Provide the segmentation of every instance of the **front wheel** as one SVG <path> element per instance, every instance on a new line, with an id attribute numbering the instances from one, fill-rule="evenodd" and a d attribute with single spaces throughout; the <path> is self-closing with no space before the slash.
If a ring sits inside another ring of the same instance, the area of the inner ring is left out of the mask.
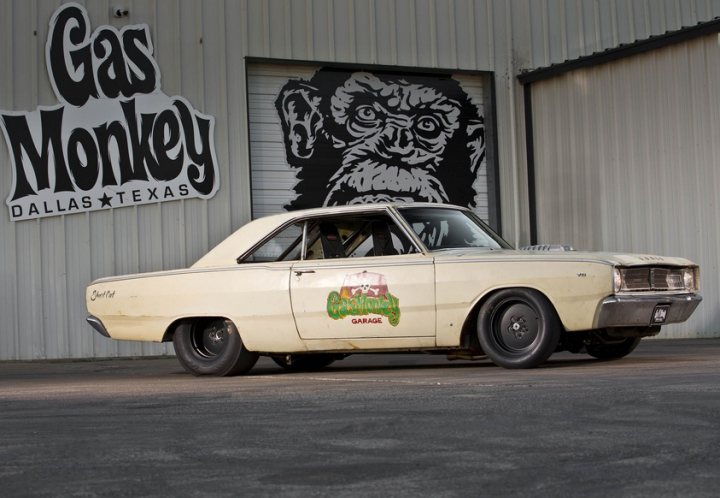
<path id="1" fill-rule="evenodd" d="M 507 368 L 532 368 L 547 360 L 556 349 L 562 332 L 562 326 L 553 307 L 544 295 L 532 289 L 508 289 L 495 292 L 481 307 L 478 318 L 477 329 L 478 339 L 483 350 L 495 364 Z"/>
<path id="2" fill-rule="evenodd" d="M 258 358 L 258 354 L 247 350 L 244 346 L 237 329 L 232 321 L 221 318 L 206 318 L 183 323 L 177 327 L 173 336 L 173 342 L 178 360 L 185 369 L 195 375 L 231 376 L 245 373 L 253 367 Z"/>
<path id="3" fill-rule="evenodd" d="M 586 349 L 587 353 L 597 359 L 606 360 L 618 359 L 626 356 L 634 350 L 642 338 L 632 337 L 612 342 L 594 342 L 586 345 Z"/>

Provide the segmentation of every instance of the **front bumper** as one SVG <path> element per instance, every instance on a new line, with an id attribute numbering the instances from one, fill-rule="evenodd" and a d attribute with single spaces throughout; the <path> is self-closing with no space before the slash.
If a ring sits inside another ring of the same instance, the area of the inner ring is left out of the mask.
<path id="1" fill-rule="evenodd" d="M 687 320 L 702 301 L 702 297 L 696 294 L 686 294 L 682 295 L 664 295 L 641 296 L 635 295 L 629 296 L 615 295 L 604 299 L 597 310 L 594 328 L 623 327 L 644 327 L 670 324 L 683 322 Z M 663 322 L 653 321 L 654 312 L 659 307 L 666 307 L 667 313 Z"/>

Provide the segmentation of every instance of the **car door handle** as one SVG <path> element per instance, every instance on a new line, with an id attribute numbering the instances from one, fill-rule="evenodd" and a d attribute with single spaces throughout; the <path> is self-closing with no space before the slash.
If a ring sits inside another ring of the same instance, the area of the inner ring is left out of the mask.
<path id="1" fill-rule="evenodd" d="M 294 270 L 296 276 L 298 277 L 305 273 L 315 273 L 315 270 Z"/>

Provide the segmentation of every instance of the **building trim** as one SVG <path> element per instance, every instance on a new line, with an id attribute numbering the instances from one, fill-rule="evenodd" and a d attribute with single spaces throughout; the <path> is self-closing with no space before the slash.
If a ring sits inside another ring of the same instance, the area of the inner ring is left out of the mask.
<path id="1" fill-rule="evenodd" d="M 537 219 L 536 196 L 535 167 L 534 135 L 532 105 L 532 88 L 530 84 L 523 87 L 524 105 L 524 109 L 526 156 L 526 161 L 528 189 L 528 204 L 530 244 L 534 245 L 538 243 L 537 238 Z"/>
<path id="2" fill-rule="evenodd" d="M 523 72 L 517 76 L 520 83 L 524 85 L 558 76 L 577 69 L 595 66 L 672 45 L 715 33 L 720 32 L 720 17 L 709 21 L 700 23 L 694 26 L 687 27 L 627 44 L 622 44 L 617 47 L 553 65 Z"/>

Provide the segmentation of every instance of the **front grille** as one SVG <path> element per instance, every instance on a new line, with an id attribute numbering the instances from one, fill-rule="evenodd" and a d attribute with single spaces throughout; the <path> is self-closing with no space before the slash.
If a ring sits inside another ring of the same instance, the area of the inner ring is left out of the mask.
<path id="1" fill-rule="evenodd" d="M 645 291 L 673 291 L 684 290 L 683 270 L 679 268 L 642 267 L 640 268 L 628 268 L 623 270 L 623 290 L 638 292 Z"/>

